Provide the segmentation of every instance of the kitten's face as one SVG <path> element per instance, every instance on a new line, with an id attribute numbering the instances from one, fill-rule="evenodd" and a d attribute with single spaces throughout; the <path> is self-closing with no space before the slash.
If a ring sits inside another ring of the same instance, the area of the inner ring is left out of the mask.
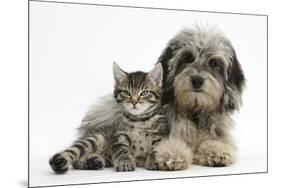
<path id="1" fill-rule="evenodd" d="M 114 68 L 115 84 L 115 89 L 114 94 L 117 101 L 126 111 L 132 114 L 137 115 L 144 113 L 155 106 L 160 103 L 161 90 L 162 74 L 162 67 L 158 67 L 162 65 L 156 65 L 158 66 L 148 73 L 140 72 L 141 71 L 130 73 L 123 72 L 116 64 Z"/>

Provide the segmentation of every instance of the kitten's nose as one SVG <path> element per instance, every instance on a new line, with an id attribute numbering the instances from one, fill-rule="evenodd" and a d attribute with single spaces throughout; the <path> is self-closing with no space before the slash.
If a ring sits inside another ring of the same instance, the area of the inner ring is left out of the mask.
<path id="1" fill-rule="evenodd" d="M 133 108 L 136 109 L 137 102 L 134 102 L 132 101 Z"/>
<path id="2" fill-rule="evenodd" d="M 140 98 L 133 96 L 131 98 L 131 103 L 133 104 L 134 108 L 135 106 L 138 102 L 138 99 Z"/>
<path id="3" fill-rule="evenodd" d="M 132 101 L 132 104 L 135 106 L 137 103 L 137 101 Z"/>
<path id="4" fill-rule="evenodd" d="M 137 101 L 132 101 L 133 104 L 137 104 L 139 102 Z"/>

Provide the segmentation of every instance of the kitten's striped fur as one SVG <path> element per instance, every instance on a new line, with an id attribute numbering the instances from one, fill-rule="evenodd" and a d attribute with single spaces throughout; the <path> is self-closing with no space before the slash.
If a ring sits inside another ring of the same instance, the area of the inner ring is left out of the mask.
<path id="1" fill-rule="evenodd" d="M 50 160 L 50 164 L 53 170 L 58 173 L 65 173 L 71 164 L 76 169 L 101 169 L 104 167 L 114 165 L 117 171 L 129 171 L 134 170 L 136 166 L 144 166 L 147 157 L 154 147 L 160 140 L 168 135 L 165 113 L 160 103 L 161 94 L 162 72 L 162 68 L 159 63 L 154 69 L 148 73 L 140 72 L 127 73 L 123 71 L 114 63 L 114 75 L 115 81 L 114 98 L 110 96 L 101 102 L 102 106 L 96 105 L 90 108 L 83 120 L 80 129 L 80 138 L 69 148 L 61 152 L 54 155 Z M 125 96 L 124 91 L 130 92 L 130 96 Z"/>
<path id="2" fill-rule="evenodd" d="M 63 173 L 67 171 L 69 165 L 73 164 L 74 167 L 80 168 L 82 168 L 76 165 L 81 161 L 81 159 L 87 158 L 88 159 L 89 154 L 97 153 L 101 153 L 103 148 L 101 147 L 105 144 L 105 140 L 103 135 L 99 134 L 95 134 L 95 135 L 83 138 L 74 142 L 74 144 L 69 148 L 60 153 L 55 154 L 50 160 L 50 164 L 53 170 L 58 173 Z M 105 161 L 102 162 L 105 163 Z"/>
<path id="3" fill-rule="evenodd" d="M 144 166 L 148 155 L 152 151 L 154 146 L 166 136 L 168 132 L 165 114 L 160 102 L 161 92 L 162 70 L 161 65 L 157 65 L 150 73 L 138 72 L 130 73 L 126 73 L 120 69 L 116 64 L 115 77 L 116 83 L 114 95 L 117 101 L 123 108 L 123 112 L 113 130 L 112 141 L 112 161 L 117 171 L 132 171 L 138 166 Z"/>

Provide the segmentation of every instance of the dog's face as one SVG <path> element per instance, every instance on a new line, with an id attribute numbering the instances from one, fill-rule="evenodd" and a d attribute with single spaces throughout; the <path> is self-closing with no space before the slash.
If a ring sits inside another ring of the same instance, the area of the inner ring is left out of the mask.
<path id="1" fill-rule="evenodd" d="M 199 29 L 194 30 L 184 30 L 171 40 L 163 54 L 159 59 L 163 66 L 164 70 L 164 93 L 163 98 L 164 102 L 173 102 L 179 112 L 218 112 L 227 111 L 229 112 L 238 109 L 240 97 L 244 83 L 244 76 L 236 57 L 235 52 L 230 42 L 220 33 L 212 30 L 208 31 L 202 31 Z"/>

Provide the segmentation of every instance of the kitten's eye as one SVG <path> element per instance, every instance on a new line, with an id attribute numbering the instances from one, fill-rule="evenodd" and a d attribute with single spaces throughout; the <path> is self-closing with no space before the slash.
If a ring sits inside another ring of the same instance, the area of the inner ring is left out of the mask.
<path id="1" fill-rule="evenodd" d="M 144 97 L 149 95 L 150 92 L 145 90 L 141 92 L 140 95 L 140 96 Z"/>
<path id="2" fill-rule="evenodd" d="M 131 96 L 130 92 L 126 90 L 122 92 L 123 95 L 127 97 Z"/>

